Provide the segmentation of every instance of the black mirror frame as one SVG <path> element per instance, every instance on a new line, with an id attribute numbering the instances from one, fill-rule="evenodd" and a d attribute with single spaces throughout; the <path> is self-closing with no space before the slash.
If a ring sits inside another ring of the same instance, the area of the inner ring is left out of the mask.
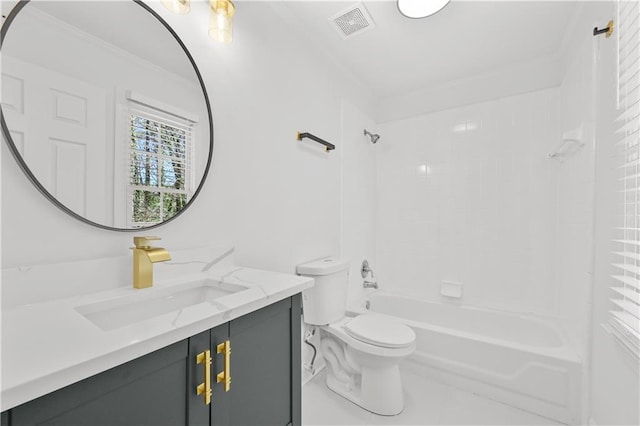
<path id="1" fill-rule="evenodd" d="M 12 139 L 3 114 L 0 107 L 0 121 L 4 138 L 13 156 L 24 173 L 34 186 L 54 205 L 69 215 L 86 224 L 102 229 L 121 232 L 138 232 L 157 228 L 174 220 L 192 205 L 202 189 L 207 178 L 211 166 L 213 154 L 213 122 L 210 102 L 202 76 L 192 56 L 178 35 L 161 16 L 141 0 L 131 0 L 156 18 L 171 34 L 183 50 L 190 62 L 196 74 L 204 96 L 206 105 L 209 125 L 209 154 L 202 178 L 195 192 L 185 207 L 172 217 L 158 224 L 146 227 L 136 228 L 119 228 L 108 226 L 89 220 L 73 211 L 59 201 L 38 181 L 25 162 Z M 0 33 L 0 52 L 10 25 L 17 15 L 31 0 L 20 0 L 7 16 L 2 25 Z"/>

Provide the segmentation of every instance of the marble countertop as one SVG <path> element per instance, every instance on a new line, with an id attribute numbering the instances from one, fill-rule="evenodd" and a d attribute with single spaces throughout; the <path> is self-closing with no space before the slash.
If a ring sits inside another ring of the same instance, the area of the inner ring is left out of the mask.
<path id="1" fill-rule="evenodd" d="M 313 279 L 287 274 L 242 267 L 227 261 L 203 271 L 201 264 L 196 268 L 189 262 L 176 261 L 172 271 L 156 278 L 153 288 L 138 290 L 125 286 L 51 300 L 38 300 L 34 303 L 6 304 L 6 295 L 3 290 L 2 328 L 1 412 L 6 410 L 211 328 L 298 293 L 313 285 Z M 215 280 L 221 283 L 240 285 L 246 289 L 217 298 L 214 303 L 205 302 L 109 330 L 103 330 L 79 312 L 77 307 L 122 297 L 137 297 L 142 293 L 164 291 L 174 285 L 204 278 Z M 3 287 L 10 278 L 24 274 L 23 270 L 3 271 Z M 42 275 L 42 271 L 35 271 L 32 275 Z"/>

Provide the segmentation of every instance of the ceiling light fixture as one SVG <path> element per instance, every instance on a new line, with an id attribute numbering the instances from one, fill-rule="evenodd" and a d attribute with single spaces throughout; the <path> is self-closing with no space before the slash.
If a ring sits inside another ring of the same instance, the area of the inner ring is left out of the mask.
<path id="1" fill-rule="evenodd" d="M 430 16 L 438 12 L 446 6 L 451 0 L 398 0 L 397 5 L 399 10 L 405 17 L 412 18 L 422 18 Z"/>
<path id="2" fill-rule="evenodd" d="M 190 0 L 162 0 L 161 2 L 164 7 L 174 13 L 179 14 L 185 14 L 189 13 L 190 9 Z"/>
<path id="3" fill-rule="evenodd" d="M 228 44 L 232 42 L 233 18 L 235 11 L 235 6 L 231 0 L 210 0 L 210 13 L 209 34 L 210 38 L 217 42 Z"/>

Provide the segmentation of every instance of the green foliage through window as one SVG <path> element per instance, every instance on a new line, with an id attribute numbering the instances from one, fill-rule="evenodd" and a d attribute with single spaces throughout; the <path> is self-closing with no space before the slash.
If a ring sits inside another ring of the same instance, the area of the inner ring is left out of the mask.
<path id="1" fill-rule="evenodd" d="M 162 222 L 174 216 L 185 207 L 188 201 L 189 151 L 191 135 L 188 128 L 173 125 L 156 118 L 147 117 L 140 114 L 130 114 L 130 142 L 129 181 L 132 205 L 131 214 L 131 221 L 133 225 L 146 226 Z"/>

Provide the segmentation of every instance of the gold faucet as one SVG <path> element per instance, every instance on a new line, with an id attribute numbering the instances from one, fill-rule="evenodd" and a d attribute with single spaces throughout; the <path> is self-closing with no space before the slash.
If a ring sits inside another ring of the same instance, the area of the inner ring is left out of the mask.
<path id="1" fill-rule="evenodd" d="M 160 237 L 149 236 L 145 237 L 134 237 L 133 258 L 133 287 L 137 289 L 147 288 L 153 286 L 153 263 L 167 261 L 171 260 L 170 255 L 166 249 L 158 247 L 151 247 L 149 241 L 156 240 L 160 240 Z"/>

